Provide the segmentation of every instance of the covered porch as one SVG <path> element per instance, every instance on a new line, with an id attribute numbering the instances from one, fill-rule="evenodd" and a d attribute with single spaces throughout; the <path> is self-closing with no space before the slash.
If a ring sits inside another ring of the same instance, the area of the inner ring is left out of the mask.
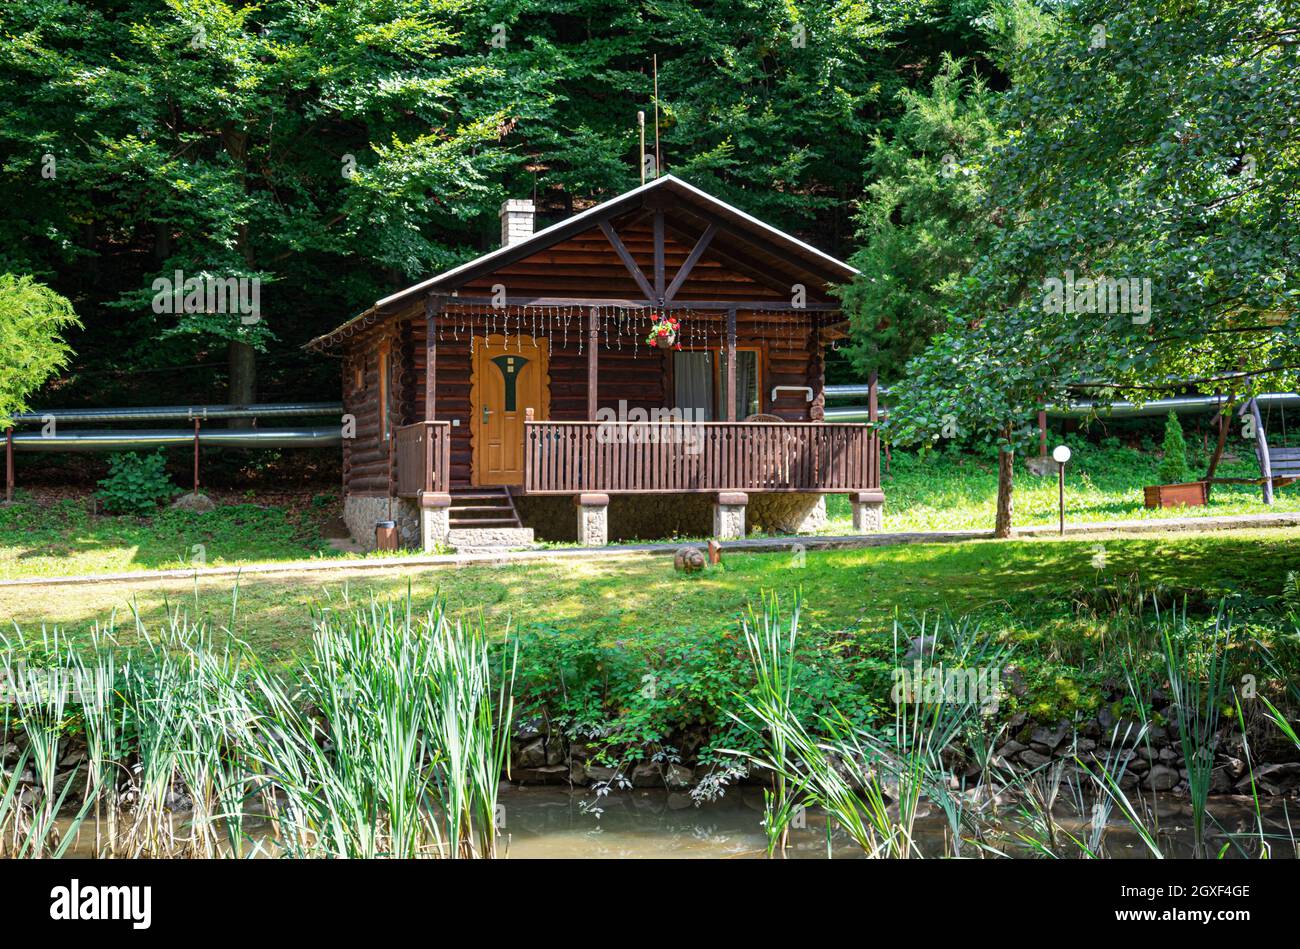
<path id="1" fill-rule="evenodd" d="M 430 543 L 441 543 L 457 526 L 457 515 L 474 508 L 503 525 L 506 504 L 518 527 L 529 528 L 530 499 L 570 498 L 575 538 L 586 545 L 602 545 L 610 540 L 610 499 L 675 495 L 706 496 L 713 518 L 702 528 L 721 540 L 744 536 L 752 496 L 845 494 L 851 497 L 855 531 L 880 530 L 883 500 L 873 384 L 871 421 L 865 424 L 835 424 L 822 421 L 821 351 L 824 340 L 836 336 L 839 313 L 824 303 L 812 311 L 773 303 L 706 309 L 697 300 L 670 310 L 690 317 L 706 344 L 675 350 L 626 346 L 662 308 L 639 301 L 531 299 L 491 310 L 483 299 L 449 297 L 427 301 L 423 340 L 412 339 L 411 354 L 424 356 L 420 407 L 426 417 L 395 429 L 393 449 L 395 494 L 419 505 Z M 712 388 L 680 380 L 680 356 L 704 351 L 718 354 Z M 469 328 L 470 346 L 445 349 L 448 327 Z M 537 335 L 490 335 L 493 324 L 537 327 Z M 505 500 L 483 504 L 485 488 L 501 489 Z M 738 364 L 747 344 L 752 361 L 748 374 Z M 785 368 L 795 359 L 804 367 L 796 377 Z M 457 500 L 466 495 L 479 502 L 459 509 Z M 683 403 L 703 388 L 703 402 Z M 569 319 L 567 335 L 556 323 Z M 468 405 L 455 397 L 464 388 Z M 575 312 L 581 332 L 572 333 Z M 444 394 L 451 408 L 439 407 Z"/>

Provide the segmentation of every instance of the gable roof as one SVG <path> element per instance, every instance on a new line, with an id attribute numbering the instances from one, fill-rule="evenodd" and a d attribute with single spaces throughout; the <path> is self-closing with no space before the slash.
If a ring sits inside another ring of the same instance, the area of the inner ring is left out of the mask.
<path id="1" fill-rule="evenodd" d="M 720 245 L 726 240 L 764 249 L 768 262 L 776 261 L 785 274 L 826 287 L 851 280 L 859 271 L 841 261 L 674 176 L 665 175 L 543 229 L 518 242 L 504 246 L 377 301 L 362 314 L 306 344 L 305 348 L 321 350 L 434 292 L 452 293 L 468 282 L 526 258 L 621 215 L 652 205 L 677 208 L 717 227 L 727 237 L 714 243 Z M 664 199 L 674 199 L 670 206 Z"/>

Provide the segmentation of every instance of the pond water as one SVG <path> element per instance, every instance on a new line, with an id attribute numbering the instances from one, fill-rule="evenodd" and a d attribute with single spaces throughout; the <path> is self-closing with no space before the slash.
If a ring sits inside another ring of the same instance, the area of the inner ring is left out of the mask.
<path id="1" fill-rule="evenodd" d="M 731 787 L 723 797 L 697 806 L 689 795 L 657 789 L 618 790 L 602 798 L 579 788 L 502 785 L 499 800 L 504 837 L 503 856 L 518 859 L 555 858 L 764 858 L 763 789 L 751 786 Z M 1248 797 L 1212 797 L 1207 829 L 1212 856 L 1227 844 L 1226 856 L 1258 855 L 1260 826 L 1276 858 L 1297 857 L 1291 829 L 1294 806 L 1275 799 L 1265 804 L 1258 818 Z M 1165 795 L 1142 804 L 1165 857 L 1193 857 L 1190 805 L 1185 800 Z M 1014 803 L 1001 808 L 1001 822 L 986 842 L 1008 856 L 1037 856 L 1019 834 L 1034 835 L 1028 820 Z M 811 810 L 790 835 L 788 857 L 826 859 L 828 851 L 825 816 Z M 1128 821 L 1113 808 L 1103 846 L 1107 857 L 1118 859 L 1146 859 L 1152 854 Z M 926 856 L 952 855 L 944 813 L 924 806 L 915 827 L 918 844 Z M 1086 841 L 1090 823 L 1067 804 L 1055 810 L 1057 829 Z M 842 831 L 831 829 L 829 853 L 836 858 L 861 858 L 862 852 Z M 93 819 L 82 826 L 68 856 L 92 857 L 96 854 Z M 251 816 L 245 828 L 256 838 L 270 834 L 263 819 Z M 176 814 L 173 823 L 178 837 L 188 834 L 186 814 Z M 1057 855 L 1078 856 L 1078 850 L 1063 839 Z M 963 843 L 961 856 L 983 856 L 975 845 Z"/>
<path id="2" fill-rule="evenodd" d="M 766 839 L 762 827 L 763 790 L 756 787 L 733 788 L 721 799 L 696 807 L 688 795 L 645 789 L 614 792 L 598 801 L 599 817 L 582 806 L 596 801 L 592 794 L 545 787 L 503 787 L 501 797 L 510 858 L 752 858 L 765 856 Z M 1219 798 L 1211 801 L 1212 820 L 1206 821 L 1214 854 L 1232 837 L 1254 851 L 1258 849 L 1258 826 L 1253 806 L 1246 798 Z M 1191 810 L 1185 799 L 1158 797 L 1151 810 L 1159 824 L 1159 843 L 1166 856 L 1192 856 Z M 1128 822 L 1118 813 L 1110 814 L 1105 848 L 1110 858 L 1148 858 L 1152 854 Z M 809 813 L 804 828 L 791 831 L 789 856 L 824 859 L 827 855 L 826 824 L 822 815 Z M 1272 838 L 1274 857 L 1295 857 L 1286 804 L 1278 802 L 1266 805 L 1261 815 L 1265 834 Z M 942 856 L 948 834 L 945 817 L 937 808 L 917 821 L 917 838 L 926 855 Z M 1087 837 L 1088 823 L 1067 807 L 1058 807 L 1059 826 L 1078 837 Z M 831 832 L 831 851 L 835 857 L 861 857 L 861 850 L 841 832 Z M 1014 819 L 1014 805 L 1003 809 L 1005 837 L 999 844 L 1012 853 L 1021 824 Z M 967 844 L 963 855 L 978 856 L 977 850 Z M 1022 843 L 1019 855 L 1031 855 Z"/>

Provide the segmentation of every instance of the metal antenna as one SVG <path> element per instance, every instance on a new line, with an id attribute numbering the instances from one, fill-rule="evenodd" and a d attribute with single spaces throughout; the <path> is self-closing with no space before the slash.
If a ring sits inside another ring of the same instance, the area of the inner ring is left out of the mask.
<path id="1" fill-rule="evenodd" d="M 661 173 L 660 139 L 659 128 L 659 105 L 657 59 L 657 52 L 653 57 L 654 108 L 655 144 L 655 178 L 659 177 Z"/>

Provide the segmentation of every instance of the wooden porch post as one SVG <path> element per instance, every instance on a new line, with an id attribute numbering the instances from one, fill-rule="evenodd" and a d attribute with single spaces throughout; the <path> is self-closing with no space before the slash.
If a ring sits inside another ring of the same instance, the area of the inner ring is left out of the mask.
<path id="1" fill-rule="evenodd" d="M 425 306 L 426 339 L 425 346 L 425 394 L 424 421 L 431 421 L 435 419 L 436 405 L 436 320 L 439 304 L 431 293 L 426 297 Z"/>
<path id="2" fill-rule="evenodd" d="M 869 471 L 868 475 L 871 488 L 879 492 L 881 475 L 880 466 L 880 452 L 881 444 L 878 431 L 874 428 L 868 433 L 869 455 Z M 873 427 L 878 421 L 878 371 L 872 370 L 868 376 L 868 412 L 869 422 Z M 861 526 L 855 516 L 855 530 Z"/>
<path id="3" fill-rule="evenodd" d="M 588 309 L 587 314 L 587 415 L 588 421 L 595 421 L 598 409 L 598 340 L 597 309 L 593 307 Z"/>
<path id="4" fill-rule="evenodd" d="M 726 419 L 730 422 L 736 421 L 736 398 L 737 392 L 736 373 L 737 317 L 736 306 L 728 308 L 726 328 L 727 335 L 726 356 L 727 392 L 726 390 L 727 408 Z"/>

